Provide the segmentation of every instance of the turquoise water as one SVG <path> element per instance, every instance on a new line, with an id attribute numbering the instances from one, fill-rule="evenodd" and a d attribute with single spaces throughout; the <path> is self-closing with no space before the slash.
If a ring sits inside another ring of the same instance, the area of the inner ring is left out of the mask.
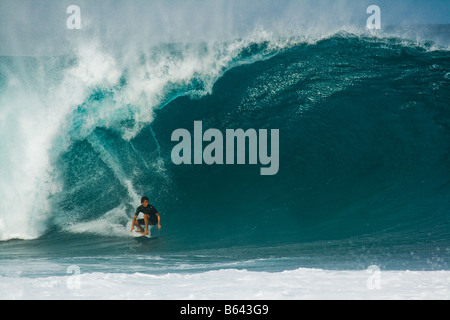
<path id="1" fill-rule="evenodd" d="M 260 271 L 281 271 L 299 268 L 364 269 L 374 264 L 386 269 L 449 270 L 450 224 L 450 56 L 447 50 L 431 42 L 339 32 L 317 41 L 302 41 L 295 39 L 240 40 L 213 44 L 163 44 L 127 57 L 97 48 L 80 51 L 79 55 L 48 57 L 0 57 L 0 105 L 3 111 L 0 147 L 1 179 L 0 248 L 1 276 L 16 274 L 33 277 L 67 274 L 66 265 L 79 265 L 83 272 L 139 272 L 153 274 L 199 272 L 232 268 Z M 280 129 L 280 169 L 275 176 L 261 176 L 256 165 L 174 165 L 171 159 L 173 131 L 181 127 L 193 132 L 194 121 L 202 121 L 204 129 Z M 162 229 L 152 239 L 135 239 L 129 232 L 131 219 L 142 195 L 146 195 L 161 214 Z"/>

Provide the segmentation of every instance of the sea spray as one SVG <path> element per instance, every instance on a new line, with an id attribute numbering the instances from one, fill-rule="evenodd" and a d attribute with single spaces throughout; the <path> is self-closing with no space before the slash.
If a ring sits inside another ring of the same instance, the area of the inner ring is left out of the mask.
<path id="1" fill-rule="evenodd" d="M 11 69 L 6 92 L 0 96 L 0 104 L 3 110 L 2 125 L 2 177 L 0 183 L 5 191 L 0 201 L 2 223 L 4 227 L 0 231 L 0 238 L 4 240 L 12 238 L 31 238 L 36 237 L 46 230 L 46 220 L 50 212 L 48 197 L 58 189 L 58 181 L 52 180 L 51 154 L 58 138 L 68 141 L 63 129 L 66 117 L 84 100 L 86 93 L 96 86 L 106 84 L 110 86 L 118 80 L 118 74 L 112 67 L 111 60 L 94 48 L 80 50 L 77 62 L 61 70 L 61 61 L 53 58 L 51 64 L 46 63 L 45 58 L 38 59 L 17 58 Z M 33 68 L 23 69 L 29 63 L 36 64 Z"/>

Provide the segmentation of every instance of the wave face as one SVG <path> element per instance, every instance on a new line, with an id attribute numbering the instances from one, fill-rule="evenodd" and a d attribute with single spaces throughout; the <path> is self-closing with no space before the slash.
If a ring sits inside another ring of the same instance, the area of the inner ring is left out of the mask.
<path id="1" fill-rule="evenodd" d="M 448 239 L 450 171 L 449 153 L 450 149 L 448 51 L 428 51 L 421 47 L 403 44 L 395 39 L 376 39 L 340 34 L 313 44 L 299 44 L 282 50 L 269 59 L 233 68 L 217 81 L 211 94 L 198 99 L 180 97 L 157 112 L 151 131 L 142 132 L 137 138 L 135 147 L 143 154 L 149 153 L 149 141 L 156 141 L 171 184 L 167 187 L 151 175 L 154 202 L 172 217 L 166 217 L 177 233 L 193 235 L 200 241 L 227 240 L 231 243 L 252 242 L 276 243 L 347 238 L 376 233 L 382 237 L 388 234 L 409 234 L 410 241 L 420 243 L 433 236 L 441 240 Z M 280 130 L 280 172 L 273 177 L 260 177 L 258 166 L 173 166 L 170 160 L 171 143 L 169 134 L 178 128 L 192 129 L 194 120 L 202 120 L 204 128 L 217 128 L 223 132 L 229 128 L 276 128 Z M 144 181 L 140 190 L 150 189 Z"/>
<path id="2" fill-rule="evenodd" d="M 56 241 L 68 241 L 83 236 L 102 243 L 106 237 L 128 237 L 131 218 L 143 194 L 161 212 L 164 237 L 168 243 L 183 249 L 191 246 L 222 247 L 238 245 L 264 245 L 361 238 L 363 245 L 378 240 L 390 243 L 449 243 L 450 201 L 450 52 L 396 38 L 339 33 L 311 42 L 273 38 L 266 34 L 257 38 L 210 44 L 164 44 L 130 55 L 109 53 L 99 46 L 80 47 L 73 56 L 34 58 L 0 58 L 1 157 L 0 239 L 54 237 Z M 260 176 L 260 165 L 174 165 L 170 157 L 176 142 L 171 141 L 171 132 L 182 127 L 193 133 L 194 121 L 202 120 L 204 129 L 280 129 L 280 170 L 275 176 Z"/>

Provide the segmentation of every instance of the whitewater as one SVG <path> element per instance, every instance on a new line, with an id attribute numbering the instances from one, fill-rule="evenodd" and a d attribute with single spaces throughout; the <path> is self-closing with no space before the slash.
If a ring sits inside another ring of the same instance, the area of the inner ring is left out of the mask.
<path id="1" fill-rule="evenodd" d="M 286 300 L 301 299 L 346 300 L 351 299 L 358 300 L 401 299 L 424 300 L 449 299 L 450 272 L 446 271 L 425 272 L 409 271 L 383 271 L 379 287 L 371 287 L 367 285 L 368 274 L 364 271 L 336 271 L 309 269 L 300 269 L 275 273 L 230 269 L 223 270 L 189 274 L 171 273 L 164 275 L 155 275 L 140 273 L 129 274 L 96 272 L 77 276 L 53 276 L 29 279 L 21 277 L 6 279 L 2 278 L 2 299 L 42 299 L 67 300 L 88 299 L 179 300 Z"/>
<path id="2" fill-rule="evenodd" d="M 185 300 L 406 299 L 448 299 L 450 295 L 450 28 L 448 24 L 383 25 L 383 30 L 365 30 L 366 10 L 345 1 L 331 5 L 325 1 L 262 5 L 256 12 L 250 2 L 221 1 L 200 5 L 138 1 L 136 5 L 80 2 L 82 18 L 81 30 L 53 29 L 67 18 L 65 3 L 42 5 L 4 1 L 0 12 L 36 12 L 32 20 L 43 14 L 50 27 L 31 21 L 16 30 L 20 17 L 1 20 L 0 81 L 0 299 L 146 299 Z M 226 163 L 222 165 L 174 163 L 172 134 L 181 128 L 194 138 L 195 124 L 201 122 L 203 128 L 225 133 L 229 129 L 277 130 L 277 171 L 272 175 L 260 175 L 260 165 Z M 130 232 L 132 217 L 144 194 L 160 212 L 162 229 L 151 228 L 151 238 L 135 238 Z"/>

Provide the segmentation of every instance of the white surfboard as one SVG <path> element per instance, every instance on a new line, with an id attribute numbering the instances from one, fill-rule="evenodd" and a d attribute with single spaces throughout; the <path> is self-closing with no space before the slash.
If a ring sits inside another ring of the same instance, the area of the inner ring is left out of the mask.
<path id="1" fill-rule="evenodd" d="M 137 238 L 141 238 L 145 237 L 150 238 L 151 236 L 150 230 L 148 235 L 145 235 L 138 231 L 134 230 L 132 233 L 133 236 Z"/>
<path id="2" fill-rule="evenodd" d="M 149 233 L 148 235 L 144 235 L 135 229 L 132 233 L 133 236 L 137 238 L 147 237 L 148 238 L 155 238 L 159 236 L 160 235 L 160 231 L 158 227 L 155 225 L 150 225 L 149 228 Z"/>

